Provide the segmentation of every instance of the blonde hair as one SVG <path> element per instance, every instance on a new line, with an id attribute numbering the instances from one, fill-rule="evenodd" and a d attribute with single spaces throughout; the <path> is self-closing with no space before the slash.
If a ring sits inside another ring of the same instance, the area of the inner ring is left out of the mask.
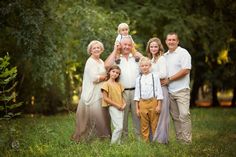
<path id="1" fill-rule="evenodd" d="M 139 61 L 139 65 L 142 65 L 143 63 L 147 63 L 151 65 L 151 60 L 147 57 L 142 57 Z"/>
<path id="2" fill-rule="evenodd" d="M 164 51 L 164 49 L 160 39 L 156 37 L 149 39 L 148 43 L 147 41 L 146 52 L 148 57 L 151 58 L 152 58 L 152 55 L 150 51 L 150 45 L 152 42 L 156 42 L 157 43 L 159 48 L 159 52 L 156 54 L 155 55 L 155 56 L 162 55 L 163 55 Z"/>
<path id="3" fill-rule="evenodd" d="M 101 48 L 102 53 L 104 50 L 104 45 L 102 44 L 103 43 L 97 40 L 94 40 L 90 42 L 87 47 L 87 52 L 90 56 L 91 54 L 91 49 L 93 45 L 98 44 Z"/>
<path id="4" fill-rule="evenodd" d="M 129 31 L 129 27 L 127 23 L 120 23 L 118 26 L 117 33 L 120 34 L 120 30 L 123 28 L 128 28 Z"/>

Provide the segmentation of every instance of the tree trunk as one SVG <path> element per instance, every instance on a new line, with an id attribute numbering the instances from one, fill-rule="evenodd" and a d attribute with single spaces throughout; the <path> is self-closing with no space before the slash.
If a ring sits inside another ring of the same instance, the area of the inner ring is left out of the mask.
<path id="1" fill-rule="evenodd" d="M 190 106 L 192 107 L 196 106 L 196 103 L 195 103 L 198 97 L 198 92 L 200 87 L 202 83 L 202 81 L 196 77 L 194 79 L 193 87 L 192 88 L 190 102 Z"/>
<path id="2" fill-rule="evenodd" d="M 217 97 L 217 87 L 214 85 L 212 85 L 212 102 L 211 106 L 216 107 L 220 106 L 220 104 Z"/>
<path id="3" fill-rule="evenodd" d="M 236 87 L 234 87 L 233 92 L 233 97 L 231 101 L 231 107 L 236 107 Z"/>

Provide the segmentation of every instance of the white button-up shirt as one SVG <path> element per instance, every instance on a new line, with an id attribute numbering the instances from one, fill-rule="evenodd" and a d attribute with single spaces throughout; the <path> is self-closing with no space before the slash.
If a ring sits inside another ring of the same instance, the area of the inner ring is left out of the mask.
<path id="1" fill-rule="evenodd" d="M 141 99 L 147 99 L 154 98 L 154 97 L 159 100 L 163 99 L 162 89 L 161 87 L 160 80 L 157 74 L 150 73 L 146 75 L 140 75 L 136 80 L 135 91 L 134 100 L 139 101 Z M 153 86 L 153 82 L 154 80 L 154 84 Z M 153 93 L 153 89 L 154 87 L 154 91 Z M 141 93 L 141 98 L 140 96 Z M 153 78 L 152 76 L 153 74 Z M 141 76 L 141 80 L 140 78 Z M 141 92 L 140 90 L 141 88 Z"/>
<path id="2" fill-rule="evenodd" d="M 125 88 L 134 88 L 135 86 L 135 81 L 139 74 L 139 68 L 138 64 L 135 60 L 135 59 L 131 54 L 128 59 L 128 61 L 125 57 L 121 56 L 120 59 L 121 59 L 120 64 L 117 65 L 121 68 L 119 69 L 121 69 L 120 82 L 124 87 Z"/>
<path id="3" fill-rule="evenodd" d="M 167 64 L 168 76 L 169 77 L 171 77 L 182 69 L 191 69 L 191 57 L 188 51 L 185 49 L 179 46 L 178 46 L 174 52 L 169 52 L 169 51 L 164 55 L 166 59 Z M 191 88 L 189 87 L 190 81 L 190 74 L 188 74 L 181 78 L 182 79 L 175 80 L 168 85 L 169 92 L 175 92 L 185 88 Z"/>

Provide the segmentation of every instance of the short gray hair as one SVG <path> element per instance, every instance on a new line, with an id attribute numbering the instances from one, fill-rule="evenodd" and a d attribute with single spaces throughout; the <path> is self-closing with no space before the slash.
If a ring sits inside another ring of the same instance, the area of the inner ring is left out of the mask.
<path id="1" fill-rule="evenodd" d="M 94 44 L 98 44 L 101 48 L 102 52 L 104 51 L 104 47 L 103 43 L 97 40 L 94 40 L 90 42 L 87 47 L 87 52 L 90 56 L 91 54 L 91 49 Z"/>

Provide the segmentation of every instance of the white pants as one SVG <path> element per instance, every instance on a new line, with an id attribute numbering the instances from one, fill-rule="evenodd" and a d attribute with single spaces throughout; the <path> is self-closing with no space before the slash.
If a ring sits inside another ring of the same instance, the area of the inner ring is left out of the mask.
<path id="1" fill-rule="evenodd" d="M 112 122 L 113 127 L 114 125 L 114 130 L 112 134 L 111 144 L 112 143 L 120 143 L 121 135 L 122 135 L 123 125 L 124 112 L 119 110 L 115 107 L 111 106 L 109 106 L 109 111 Z"/>

